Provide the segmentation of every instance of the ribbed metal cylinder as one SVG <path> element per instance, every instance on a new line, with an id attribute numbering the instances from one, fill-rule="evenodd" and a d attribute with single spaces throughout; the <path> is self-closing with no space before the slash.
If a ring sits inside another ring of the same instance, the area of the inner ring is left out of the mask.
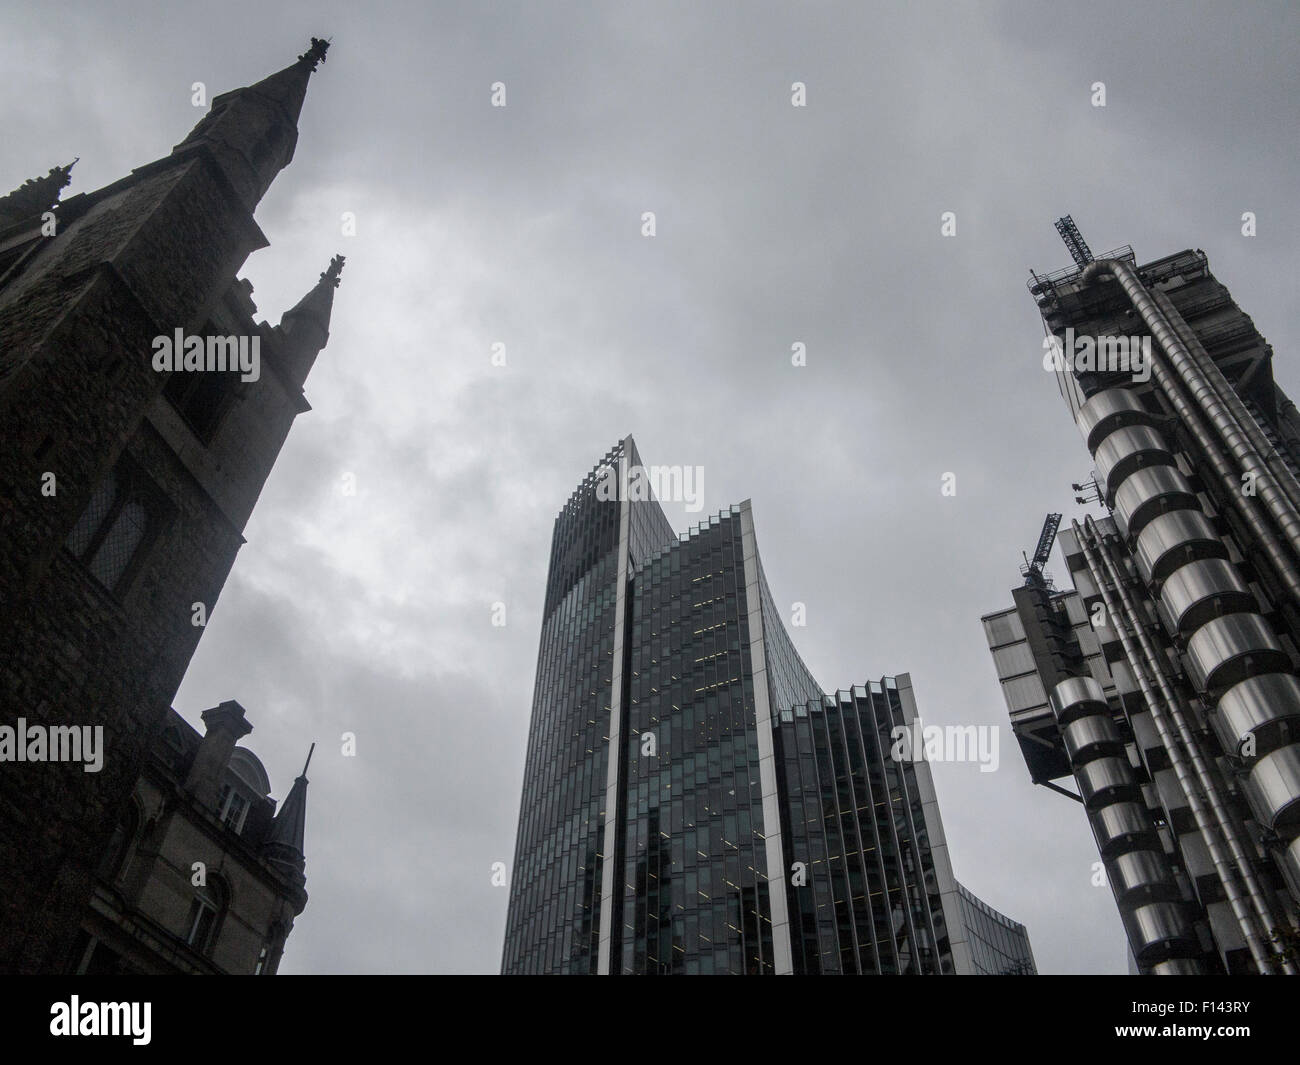
<path id="1" fill-rule="evenodd" d="M 1190 933 L 1179 904 L 1168 901 L 1156 901 L 1136 908 L 1128 912 L 1126 923 L 1135 958 L 1141 964 L 1150 964 L 1170 958 L 1198 953 L 1200 948 Z"/>
<path id="2" fill-rule="evenodd" d="M 1227 549 L 1206 516 L 1198 510 L 1177 510 L 1155 517 L 1143 530 L 1136 543 L 1135 559 L 1139 572 L 1147 583 L 1163 581 L 1172 571 L 1189 562 L 1204 558 L 1227 558 Z"/>
<path id="3" fill-rule="evenodd" d="M 1162 435 L 1150 426 L 1134 425 L 1114 430 L 1102 440 L 1093 453 L 1098 475 L 1105 482 L 1107 502 L 1112 502 L 1117 489 L 1124 480 L 1139 469 L 1157 465 L 1174 466 L 1176 462 Z"/>
<path id="4" fill-rule="evenodd" d="M 1244 788 L 1251 806 L 1261 824 L 1285 838 L 1300 832 L 1300 746 L 1292 745 L 1265 755 L 1256 762 L 1246 779 Z"/>
<path id="5" fill-rule="evenodd" d="M 1123 750 L 1123 743 L 1109 714 L 1093 714 L 1077 718 L 1060 730 L 1068 756 L 1076 767 L 1101 756 L 1121 754 Z"/>
<path id="6" fill-rule="evenodd" d="M 1074 769 L 1075 774 L 1085 806 L 1090 809 L 1096 809 L 1117 801 L 1137 798 L 1140 793 L 1131 767 L 1126 758 L 1110 756 L 1096 759 Z"/>
<path id="7" fill-rule="evenodd" d="M 1114 515 L 1117 524 L 1125 535 L 1135 537 L 1155 518 L 1162 514 L 1173 510 L 1198 508 L 1197 499 L 1189 480 L 1174 466 L 1151 466 L 1136 471 L 1118 485 L 1115 492 Z"/>
<path id="8" fill-rule="evenodd" d="M 1166 359 L 1153 359 L 1152 372 L 1156 382 L 1214 470 L 1225 491 L 1262 546 L 1292 601 L 1300 607 L 1300 572 L 1292 556 L 1300 554 L 1300 512 L 1279 488 L 1275 479 L 1233 421 L 1232 416 L 1197 367 L 1196 361 L 1131 263 L 1110 259 L 1091 262 L 1081 273 L 1084 281 L 1097 281 L 1109 275 L 1120 285 L 1137 313 L 1148 326 Z M 1249 497 L 1241 491 L 1243 473 L 1251 473 L 1257 492 Z"/>
<path id="9" fill-rule="evenodd" d="M 1065 678 L 1055 686 L 1049 697 L 1049 703 L 1058 723 L 1062 727 L 1078 717 L 1100 714 L 1109 714 L 1109 709 L 1102 686 L 1091 675 Z"/>
<path id="10" fill-rule="evenodd" d="M 1256 605 L 1255 599 L 1233 565 L 1225 559 L 1203 559 L 1188 563 L 1171 572 L 1161 589 L 1160 599 L 1179 635 L 1187 637 L 1216 616 L 1252 610 Z"/>
<path id="11" fill-rule="evenodd" d="M 1253 754 L 1245 755 L 1253 759 L 1267 754 L 1300 736 L 1300 678 L 1288 673 L 1268 673 L 1243 680 L 1223 694 L 1217 705 L 1217 712 L 1212 718 L 1216 731 L 1226 751 L 1240 755 L 1242 746 L 1248 737 L 1253 737 Z"/>
<path id="12" fill-rule="evenodd" d="M 1085 520 L 1086 534 L 1076 521 L 1071 525 L 1093 577 L 1097 581 L 1134 676 L 1171 765 L 1236 920 L 1260 973 L 1277 969 L 1264 942 L 1263 930 L 1276 926 L 1268 899 L 1247 860 L 1245 847 L 1225 809 L 1221 793 L 1185 717 L 1182 703 L 1170 684 L 1166 662 L 1147 635 L 1109 547 L 1090 518 Z M 1195 512 L 1186 511 L 1167 514 L 1153 522 L 1144 535 L 1161 522 Z M 1131 944 L 1137 941 L 1127 913 L 1124 917 Z M 1284 961 L 1279 967 L 1289 972 L 1294 968 Z"/>
<path id="13" fill-rule="evenodd" d="M 1089 452 L 1093 452 L 1104 437 L 1116 429 L 1135 424 L 1155 425 L 1155 417 L 1143 406 L 1135 393 L 1125 388 L 1111 388 L 1095 394 L 1081 407 L 1075 420 L 1086 442 Z"/>
<path id="14" fill-rule="evenodd" d="M 1169 875 L 1167 861 L 1164 854 L 1148 850 L 1137 850 L 1120 855 L 1108 864 L 1108 873 L 1115 896 L 1126 902 L 1134 902 L 1138 900 L 1172 900 L 1177 898 L 1178 888 Z"/>
<path id="15" fill-rule="evenodd" d="M 1089 814 L 1102 858 L 1112 858 L 1128 850 L 1147 849 L 1157 844 L 1157 835 L 1149 814 L 1140 803 L 1133 801 L 1120 801 L 1101 807 Z"/>
<path id="16" fill-rule="evenodd" d="M 1081 274 L 1086 282 L 1113 276 L 1151 331 L 1163 356 L 1152 363 L 1153 379 L 1194 441 L 1195 446 L 1275 570 L 1279 586 L 1293 603 L 1300 604 L 1300 572 L 1293 557 L 1300 552 L 1300 489 L 1288 471 L 1275 468 L 1266 442 L 1251 436 L 1251 420 L 1241 416 L 1240 402 L 1186 328 L 1180 337 L 1172 321 L 1178 317 L 1165 297 L 1148 291 L 1137 270 L 1125 261 L 1108 260 L 1088 265 Z M 1163 690 L 1181 741 L 1186 745 L 1197 778 L 1232 857 L 1236 873 L 1224 864 L 1195 793 L 1184 790 L 1259 971 L 1296 973 L 1296 964 L 1272 954 L 1264 940 L 1283 918 L 1250 860 L 1248 845 L 1225 806 L 1226 798 L 1167 684 Z M 1262 619 L 1243 610 L 1210 620 L 1189 637 L 1188 670 L 1200 688 L 1218 690 L 1269 672 L 1290 673 L 1291 665 Z M 1256 806 L 1276 808 L 1258 813 L 1262 821 L 1290 829 L 1300 778 L 1282 746 L 1253 767 L 1254 781 L 1243 788 Z M 1175 565 L 1159 557 L 1163 544 L 1152 542 L 1144 560 L 1139 552 L 1138 567 L 1149 584 L 1157 584 L 1184 562 L 1228 556 L 1194 544 L 1174 547 Z M 1250 919 L 1242 911 L 1236 876 L 1244 883 L 1253 913 Z M 1256 489 L 1249 496 L 1242 492 L 1242 475 L 1249 475 Z M 1184 512 L 1174 510 L 1153 521 L 1151 526 Z M 1291 893 L 1300 899 L 1300 880 L 1292 880 Z M 1226 621 L 1244 617 L 1256 619 L 1250 622 Z M 1157 673 L 1165 663 L 1155 659 Z"/>
<path id="17" fill-rule="evenodd" d="M 1198 687 L 1204 691 L 1212 691 L 1233 685 L 1253 675 L 1286 671 L 1290 665 L 1290 659 L 1264 618 L 1258 614 L 1242 612 L 1216 617 L 1197 630 L 1188 640 L 1187 655 L 1190 671 Z"/>

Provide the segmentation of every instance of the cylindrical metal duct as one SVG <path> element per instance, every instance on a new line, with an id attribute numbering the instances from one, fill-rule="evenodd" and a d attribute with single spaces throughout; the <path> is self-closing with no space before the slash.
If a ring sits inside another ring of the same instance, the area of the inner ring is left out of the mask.
<path id="1" fill-rule="evenodd" d="M 1049 703 L 1059 725 L 1063 726 L 1079 717 L 1100 714 L 1109 714 L 1109 708 L 1102 686 L 1091 676 L 1067 677 L 1057 684 L 1049 695 Z"/>
<path id="2" fill-rule="evenodd" d="M 1247 738 L 1253 738 L 1253 758 L 1260 757 L 1295 741 L 1300 735 L 1300 679 L 1289 673 L 1269 673 L 1246 679 L 1229 689 L 1218 702 L 1216 714 L 1212 716 L 1216 732 L 1227 752 L 1243 756 L 1241 749 Z"/>
<path id="3" fill-rule="evenodd" d="M 1163 854 L 1151 851 L 1138 850 L 1121 855 L 1108 864 L 1108 875 L 1116 896 L 1127 902 L 1136 903 L 1140 901 L 1165 900 L 1174 900 L 1178 898 L 1178 887 L 1169 876 L 1167 863 Z"/>
<path id="4" fill-rule="evenodd" d="M 1107 502 L 1111 502 L 1120 483 L 1137 470 L 1154 466 L 1175 466 L 1175 461 L 1162 436 L 1156 429 L 1143 425 L 1133 425 L 1114 430 L 1104 438 L 1093 453 L 1097 471 L 1105 483 Z"/>
<path id="5" fill-rule="evenodd" d="M 1102 757 L 1075 768 L 1075 774 L 1085 806 L 1091 811 L 1114 802 L 1137 798 L 1140 793 L 1127 759 L 1118 757 Z"/>
<path id="6" fill-rule="evenodd" d="M 1150 329 L 1169 363 L 1154 358 L 1152 369 L 1155 381 L 1213 469 L 1227 499 L 1240 514 L 1271 563 L 1293 605 L 1300 608 L 1300 485 L 1279 454 L 1275 454 L 1260 426 L 1199 343 L 1194 333 L 1162 293 L 1148 293 L 1136 270 L 1125 262 L 1092 263 L 1082 274 L 1085 281 L 1113 275 Z M 1273 669 L 1289 675 L 1290 661 L 1282 662 L 1273 643 L 1266 638 L 1263 656 L 1231 653 L 1231 645 L 1250 635 L 1234 624 L 1200 639 L 1192 668 L 1203 683 L 1225 685 Z M 1245 864 L 1233 827 L 1225 822 L 1214 792 L 1212 804 L 1249 887 L 1252 905 L 1267 929 L 1273 909 L 1249 864 Z M 1183 635 L 1201 616 L 1182 619 Z M 1224 609 L 1243 605 L 1241 598 L 1230 598 Z M 1300 899 L 1300 883 L 1291 884 L 1292 894 Z M 1145 576 L 1159 581 L 1154 564 Z M 1297 971 L 1291 963 L 1282 963 L 1287 972 Z M 1162 609 L 1169 614 L 1169 602 L 1162 601 Z M 1204 605 L 1197 612 L 1214 612 Z"/>
<path id="7" fill-rule="evenodd" d="M 1199 953 L 1199 946 L 1184 917 L 1182 906 L 1176 902 L 1157 901 L 1129 910 L 1126 924 L 1135 959 L 1140 964 L 1149 965 L 1176 957 Z"/>
<path id="8" fill-rule="evenodd" d="M 1111 858 L 1129 850 L 1148 849 L 1158 845 L 1158 838 L 1150 817 L 1143 805 L 1134 801 L 1122 801 L 1103 807 L 1089 814 L 1102 858 Z"/>
<path id="9" fill-rule="evenodd" d="M 1073 764 L 1080 765 L 1103 755 L 1120 754 L 1124 751 L 1124 744 L 1118 733 L 1110 716 L 1097 714 L 1081 717 L 1060 729 L 1067 754 Z"/>
<path id="10" fill-rule="evenodd" d="M 1156 425 L 1156 417 L 1144 408 L 1134 392 L 1121 388 L 1113 388 L 1097 393 L 1084 403 L 1077 414 L 1076 423 L 1085 439 L 1089 452 L 1094 452 L 1103 438 L 1118 428 L 1133 425 Z"/>
<path id="11" fill-rule="evenodd" d="M 1132 918 L 1133 910 L 1178 897 L 1178 890 L 1151 819 L 1139 801 L 1141 792 L 1100 685 L 1091 675 L 1062 679 L 1049 694 L 1049 703 L 1055 715 L 1103 861 L 1107 862 L 1108 880 L 1122 915 L 1130 927 L 1146 938 L 1131 941 L 1136 956 L 1144 952 L 1156 958 L 1189 952 L 1184 944 L 1197 944 L 1180 907 L 1169 911 L 1150 911 L 1144 918 Z M 1148 934 L 1169 931 L 1170 925 L 1157 923 L 1160 913 L 1177 918 L 1171 933 L 1158 942 Z"/>
<path id="12" fill-rule="evenodd" d="M 1209 693 L 1232 685 L 1252 675 L 1286 671 L 1290 665 L 1290 659 L 1263 617 L 1254 613 L 1235 613 L 1214 618 L 1197 630 L 1188 640 L 1187 655 L 1190 672 L 1198 688 Z"/>
<path id="13" fill-rule="evenodd" d="M 1164 664 L 1147 637 L 1115 564 L 1091 517 L 1082 529 L 1077 521 L 1071 524 L 1093 576 L 1104 596 L 1107 611 L 1123 645 L 1124 651 L 1183 794 L 1186 799 L 1235 918 L 1261 975 L 1274 972 L 1274 959 L 1263 941 L 1274 924 L 1271 908 L 1249 866 L 1246 853 L 1223 806 L 1222 799 L 1183 716 L 1181 706 L 1164 671 Z M 1150 669 L 1160 690 L 1159 698 L 1148 676 Z M 1283 963 L 1284 971 L 1293 971 L 1293 966 Z M 1184 512 L 1177 512 L 1163 517 L 1173 518 Z"/>
<path id="14" fill-rule="evenodd" d="M 1160 599 L 1180 635 L 1186 637 L 1216 616 L 1251 610 L 1256 606 L 1254 597 L 1231 563 L 1222 559 L 1205 559 L 1188 563 L 1169 574 L 1160 592 Z"/>
<path id="15" fill-rule="evenodd" d="M 1186 477 L 1174 466 L 1149 466 L 1135 472 L 1118 485 L 1115 492 L 1114 517 L 1126 536 L 1137 537 L 1153 519 L 1168 511 L 1198 508 L 1196 495 Z"/>
<path id="16" fill-rule="evenodd" d="M 1222 540 L 1204 514 L 1198 510 L 1177 510 L 1155 517 L 1144 529 L 1135 544 L 1134 558 L 1143 580 L 1148 584 L 1162 581 L 1174 570 L 1192 561 L 1209 558 L 1227 558 L 1228 552 Z"/>
<path id="17" fill-rule="evenodd" d="M 1255 763 L 1246 779 L 1244 789 L 1258 820 L 1267 828 L 1286 839 L 1300 832 L 1300 746 L 1292 745 L 1277 750 L 1261 758 Z"/>

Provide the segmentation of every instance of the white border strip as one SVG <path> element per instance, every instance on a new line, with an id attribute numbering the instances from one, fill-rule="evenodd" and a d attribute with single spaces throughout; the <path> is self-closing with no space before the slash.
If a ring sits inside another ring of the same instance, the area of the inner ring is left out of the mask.
<path id="1" fill-rule="evenodd" d="M 597 975 L 611 975 L 612 922 L 616 873 L 621 872 L 615 869 L 617 830 L 622 761 L 619 756 L 623 714 L 622 699 L 625 617 L 628 574 L 630 502 L 625 496 L 619 500 L 619 526 L 612 672 L 605 815 L 602 851 L 602 871 Z M 620 466 L 626 466 L 632 442 L 630 436 L 624 440 Z M 625 483 L 620 469 L 620 484 Z"/>
<path id="2" fill-rule="evenodd" d="M 774 972 L 779 975 L 793 974 L 791 943 L 786 888 L 786 871 L 781 834 L 770 701 L 768 690 L 760 581 L 750 501 L 746 500 L 740 506 L 742 545 L 754 694 L 755 725 L 757 732 L 763 823 L 766 851 L 772 930 Z"/>

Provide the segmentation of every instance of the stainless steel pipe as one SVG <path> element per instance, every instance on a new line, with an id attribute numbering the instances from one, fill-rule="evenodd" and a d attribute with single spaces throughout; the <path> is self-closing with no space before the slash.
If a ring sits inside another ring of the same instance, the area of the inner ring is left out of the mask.
<path id="1" fill-rule="evenodd" d="M 1076 520 L 1072 527 L 1105 603 L 1109 619 L 1115 626 L 1133 673 L 1160 739 L 1168 754 L 1181 790 L 1186 798 L 1234 916 L 1260 973 L 1271 973 L 1275 970 L 1261 934 L 1257 909 L 1247 897 L 1236 874 L 1245 872 L 1239 859 L 1236 870 L 1223 848 L 1218 819 L 1207 806 L 1210 789 L 1205 788 L 1203 775 L 1195 770 L 1195 746 L 1186 753 L 1191 756 L 1191 766 L 1169 718 L 1181 717 L 1177 700 L 1163 673 L 1092 519 L 1086 518 L 1087 536 Z M 1148 675 L 1148 664 L 1155 672 L 1162 695 L 1171 712 L 1168 719 Z M 1141 645 L 1141 654 L 1134 644 L 1134 636 Z M 1182 737 L 1185 729 L 1177 729 Z"/>

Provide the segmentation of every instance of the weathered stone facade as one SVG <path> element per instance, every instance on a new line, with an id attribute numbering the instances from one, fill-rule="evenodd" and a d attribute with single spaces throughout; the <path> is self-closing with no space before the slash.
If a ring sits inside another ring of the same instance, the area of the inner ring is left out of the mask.
<path id="1" fill-rule="evenodd" d="M 94 891 L 74 945 L 72 971 L 93 974 L 274 974 L 294 920 L 306 904 L 302 832 L 307 777 L 301 775 L 276 815 L 266 772 L 254 754 L 234 742 L 250 728 L 239 703 L 227 702 L 204 713 L 207 732 L 203 738 L 172 710 L 127 803 L 95 873 Z"/>
<path id="2" fill-rule="evenodd" d="M 30 208 L 35 192 L 0 199 L 0 580 L 0 724 L 102 726 L 106 754 L 101 772 L 88 773 L 80 763 L 0 761 L 0 972 L 58 972 L 76 965 L 74 940 L 95 886 L 95 871 L 167 719 L 170 705 L 202 632 L 195 604 L 211 612 L 243 542 L 242 531 L 295 416 L 308 409 L 302 384 L 325 340 L 341 258 L 278 327 L 255 322 L 250 286 L 235 277 L 249 253 L 267 244 L 251 211 L 295 150 L 297 118 L 324 44 L 315 42 L 293 65 L 251 87 L 219 96 L 201 124 L 169 155 L 98 191 L 75 196 L 49 210 L 13 221 L 14 202 Z M 184 397 L 153 365 L 154 338 L 183 334 L 258 337 L 261 375 L 253 382 L 227 372 Z"/>

